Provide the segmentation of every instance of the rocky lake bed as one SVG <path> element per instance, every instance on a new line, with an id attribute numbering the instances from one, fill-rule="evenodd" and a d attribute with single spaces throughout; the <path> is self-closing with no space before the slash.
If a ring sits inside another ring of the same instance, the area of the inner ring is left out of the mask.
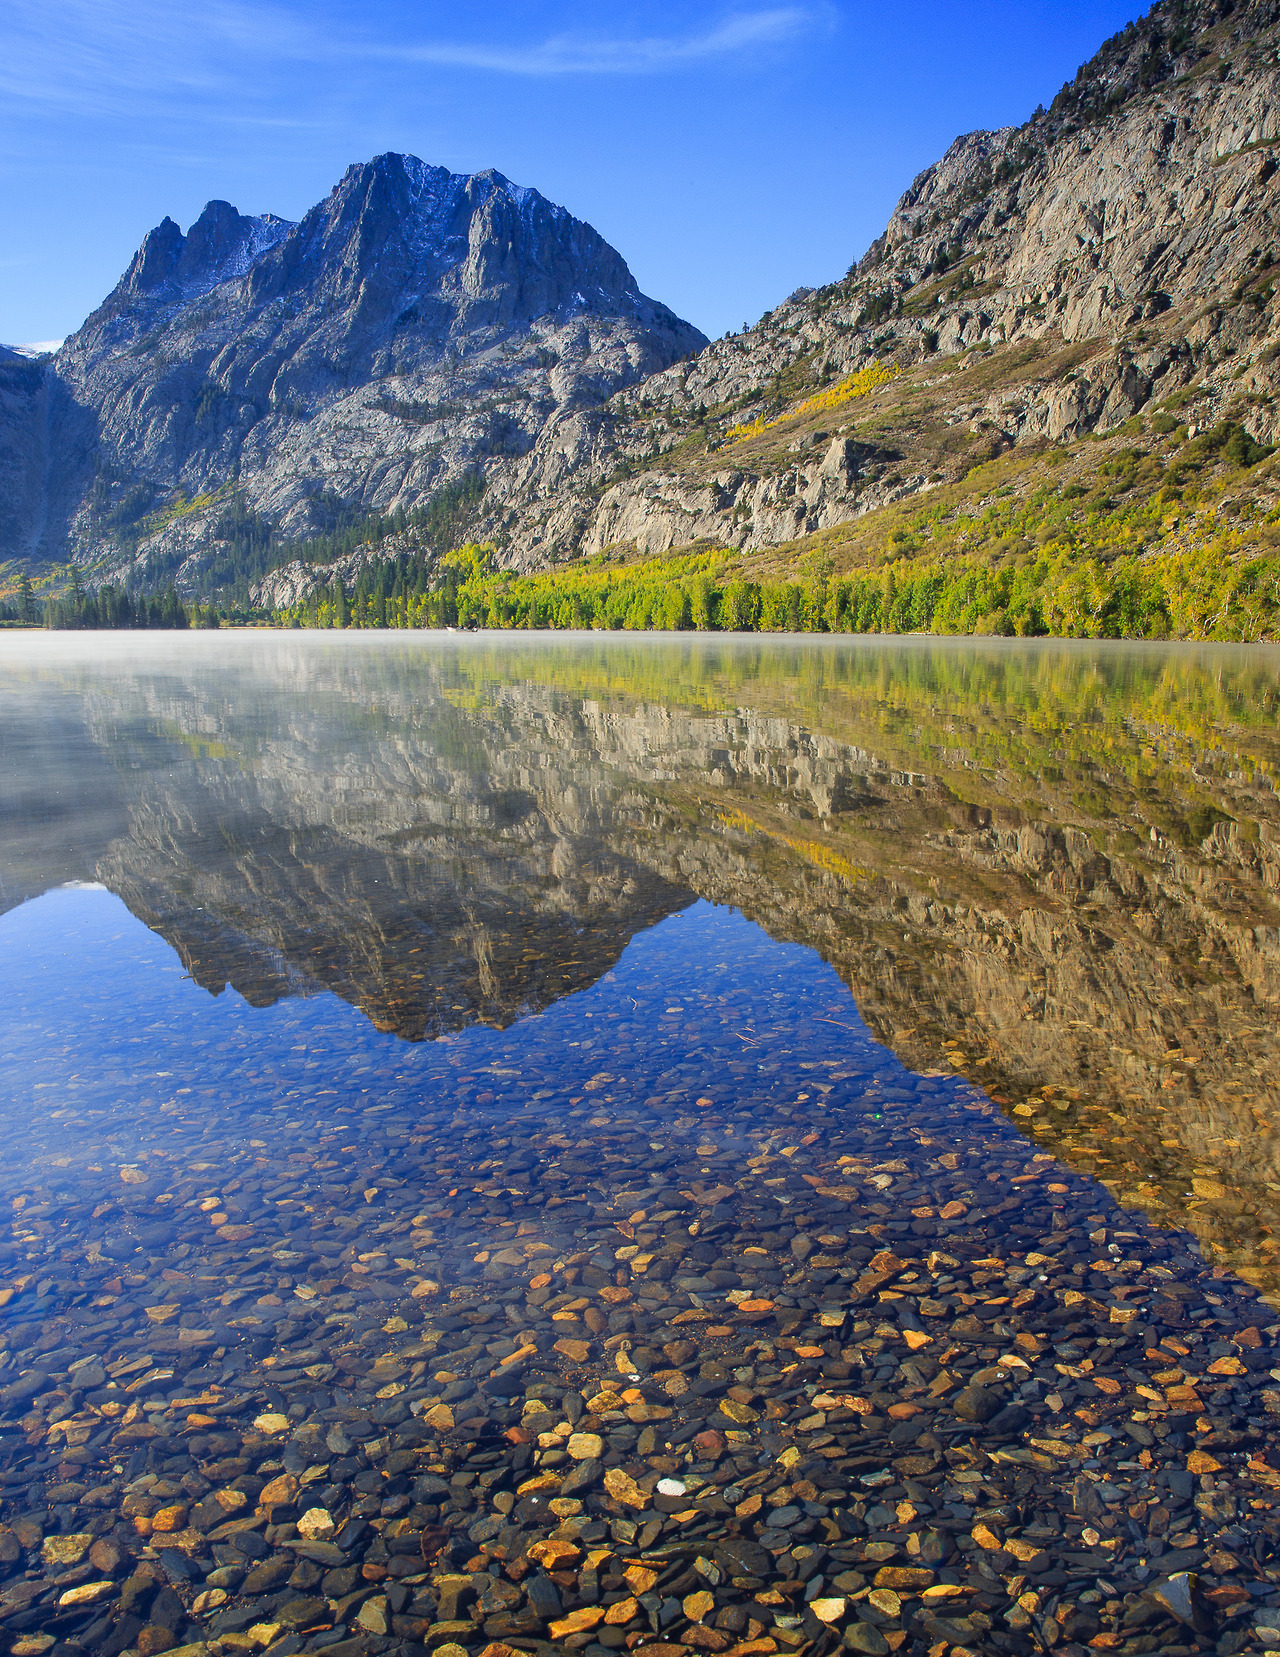
<path id="1" fill-rule="evenodd" d="M 3 1628 L 13 1654 L 228 1652 L 606 1651 L 788 1653 L 923 1651 L 1238 1651 L 1280 1643 L 1280 1582 L 1272 1569 L 1280 1470 L 1277 1314 L 1253 1288 L 1206 1264 L 1187 1234 L 1154 1229 L 1025 1139 L 980 1090 L 953 1076 L 914 1076 L 866 1036 L 832 974 L 707 906 L 659 927 L 637 965 L 622 964 L 558 1026 L 436 1056 L 432 1088 L 363 1071 L 357 1102 L 300 1133 L 296 1103 L 216 1114 L 189 1088 L 151 1116 L 129 1162 L 113 1166 L 94 1098 L 72 1106 L 60 1126 L 91 1141 L 45 1164 L 11 1201 L 0 1451 Z M 680 981 L 698 955 L 723 963 L 712 993 Z"/>
<path id="2" fill-rule="evenodd" d="M 1045 878 L 1080 924 L 1052 956 L 1047 901 L 1017 922 L 1047 963 L 1033 998 L 1011 999 L 999 974 L 1024 972 L 1010 944 L 981 949 L 997 896 L 910 900 L 834 833 L 881 789 L 910 799 L 896 837 L 950 882 L 967 806 L 911 770 L 757 717 L 727 757 L 663 710 L 614 717 L 595 705 L 483 703 L 340 658 L 346 709 L 416 701 L 435 747 L 403 723 L 356 735 L 315 694 L 253 703 L 278 749 L 248 743 L 206 686 L 160 676 L 131 708 L 105 680 L 67 691 L 113 739 L 113 764 L 73 747 L 75 796 L 49 780 L 25 841 L 9 808 L 0 935 L 0 1646 L 14 1657 L 218 1657 L 230 1653 L 492 1657 L 569 1652 L 750 1657 L 1241 1652 L 1280 1649 L 1280 1316 L 1270 1258 L 1266 909 L 1272 823 L 1232 838 L 1209 818 L 1203 844 L 1091 864 L 1083 832 Z M 1243 917 L 1253 953 L 1247 1005 L 1216 954 L 1198 984 L 1170 940 L 1204 914 Z M 1126 1057 L 1119 1093 L 1089 1046 L 1176 1007 L 1150 1075 Z M 1104 891 L 1147 904 L 1118 956 L 1105 948 Z M 965 880 L 997 858 L 997 829 L 983 818 Z M 1092 976 L 1094 1018 L 1061 988 L 1077 965 Z M 915 939 L 948 924 L 956 941 L 927 961 Z M 1215 761 L 1265 803 L 1262 773 Z M 1236 869 L 1215 912 L 1209 872 Z M 712 807 L 682 777 L 711 771 Z"/>

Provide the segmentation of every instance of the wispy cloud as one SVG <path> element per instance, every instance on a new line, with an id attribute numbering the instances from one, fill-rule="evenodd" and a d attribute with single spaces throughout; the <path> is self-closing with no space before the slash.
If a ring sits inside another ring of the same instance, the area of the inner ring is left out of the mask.
<path id="1" fill-rule="evenodd" d="M 526 47 L 434 42 L 395 47 L 393 54 L 402 60 L 524 75 L 613 74 L 653 73 L 785 42 L 805 32 L 812 24 L 813 14 L 797 6 L 732 14 L 710 30 L 678 36 L 658 35 L 629 38 L 586 38 L 564 33 Z"/>
<path id="2" fill-rule="evenodd" d="M 128 113 L 179 97 L 201 103 L 226 89 L 228 61 L 223 25 L 229 10 L 213 1 L 199 26 L 157 0 L 11 0 L 5 19 L 0 65 L 0 94 L 20 105 L 45 105 L 85 114 Z"/>
<path id="3" fill-rule="evenodd" d="M 344 32 L 285 5 L 247 5 L 241 0 L 208 0 L 197 10 L 163 0 L 9 0 L 0 30 L 0 95 L 19 104 L 54 107 L 90 114 L 135 114 L 164 108 L 213 115 L 220 104 L 228 118 L 265 89 L 275 73 L 295 66 L 349 68 L 358 63 L 459 69 L 505 75 L 536 76 L 657 74 L 777 48 L 813 30 L 826 13 L 828 1 L 732 11 L 702 29 L 635 36 L 564 32 L 531 42 L 386 38 L 368 26 Z"/>

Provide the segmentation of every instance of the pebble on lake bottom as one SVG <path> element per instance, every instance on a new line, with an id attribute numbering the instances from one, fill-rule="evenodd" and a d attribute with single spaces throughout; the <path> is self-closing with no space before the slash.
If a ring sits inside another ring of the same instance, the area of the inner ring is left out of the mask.
<path id="1" fill-rule="evenodd" d="M 697 1101 L 609 1091 L 559 1117 L 448 1106 L 380 1110 L 302 1150 L 265 1141 L 234 1152 L 198 1114 L 167 1116 L 165 1169 L 106 1198 L 31 1187 L 17 1214 L 28 1269 L 13 1271 L 0 1431 L 0 1622 L 11 1653 L 406 1653 L 600 1652 L 786 1654 L 918 1652 L 1231 1652 L 1280 1644 L 1280 1601 L 1273 1561 L 1280 1469 L 1274 1313 L 1255 1295 L 1036 1150 L 967 1084 L 920 1077 L 898 1097 L 872 1074 L 841 1109 L 750 1100 L 730 1074 Z"/>

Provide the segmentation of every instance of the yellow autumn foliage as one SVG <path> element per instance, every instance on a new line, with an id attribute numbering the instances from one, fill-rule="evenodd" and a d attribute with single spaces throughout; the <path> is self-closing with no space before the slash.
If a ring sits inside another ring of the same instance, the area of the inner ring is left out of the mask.
<path id="1" fill-rule="evenodd" d="M 732 426 L 725 436 L 729 443 L 741 443 L 759 435 L 786 420 L 828 411 L 877 390 L 898 378 L 904 372 L 899 365 L 891 361 L 886 363 L 875 363 L 848 376 L 822 392 L 815 394 L 784 414 L 768 421 L 762 416 L 750 423 Z"/>

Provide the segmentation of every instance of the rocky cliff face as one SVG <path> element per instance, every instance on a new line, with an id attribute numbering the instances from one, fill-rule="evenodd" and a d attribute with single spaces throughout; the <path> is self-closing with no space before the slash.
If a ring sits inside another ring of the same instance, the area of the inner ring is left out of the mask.
<path id="1" fill-rule="evenodd" d="M 415 506 L 444 481 L 532 447 L 543 425 L 561 411 L 601 399 L 704 345 L 703 335 L 639 292 L 623 259 L 587 224 L 495 172 L 460 177 L 409 156 L 387 155 L 351 168 L 329 196 L 295 225 L 271 215 L 246 217 L 224 202 L 211 202 L 185 236 L 170 219 L 151 231 L 115 291 L 58 353 L 40 394 L 51 402 L 47 430 L 31 420 L 25 446 L 44 449 L 46 484 L 18 497 L 9 547 L 53 546 L 66 528 L 80 559 L 118 576 L 137 566 L 155 581 L 214 550 L 234 496 L 237 514 L 269 522 L 286 541 L 326 530 L 338 519 Z"/>
<path id="2" fill-rule="evenodd" d="M 1020 127 L 966 135 L 911 184 L 882 235 L 840 283 L 792 296 L 747 333 L 715 342 L 698 357 L 617 394 L 603 410 L 547 428 L 530 455 L 494 491 L 508 502 L 508 518 L 491 521 L 517 564 L 535 565 L 548 548 L 592 552 L 623 543 L 654 554 L 701 539 L 748 549 L 786 544 L 947 480 L 1006 447 L 1104 432 L 1193 389 L 1193 425 L 1240 417 L 1261 441 L 1280 436 L 1280 323 L 1271 300 L 1279 252 L 1275 147 L 1280 143 L 1277 9 L 1269 3 L 1234 8 L 1227 0 L 1165 0 L 1103 48 L 1053 104 Z M 889 365 L 900 378 L 877 391 L 804 407 L 874 361 Z"/>
<path id="3" fill-rule="evenodd" d="M 48 488 L 48 433 L 50 376 L 44 364 L 0 346 L 0 556 L 29 558 L 39 553 L 39 525 Z"/>

